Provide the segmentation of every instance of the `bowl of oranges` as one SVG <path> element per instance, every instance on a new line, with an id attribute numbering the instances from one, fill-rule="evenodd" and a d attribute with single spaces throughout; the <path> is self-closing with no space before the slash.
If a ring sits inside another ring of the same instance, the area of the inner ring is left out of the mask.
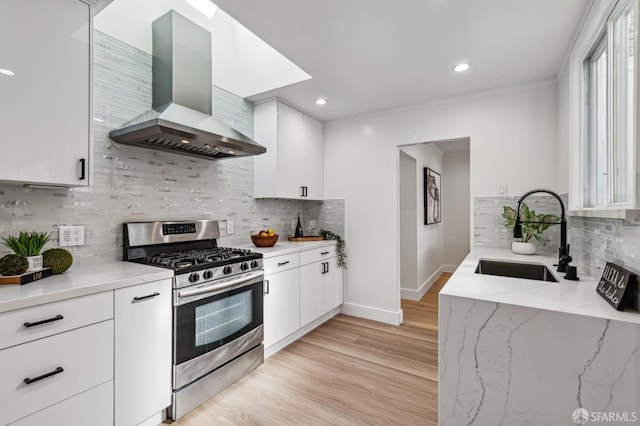
<path id="1" fill-rule="evenodd" d="M 272 228 L 267 229 L 269 230 L 262 230 L 256 234 L 251 234 L 250 236 L 253 243 L 256 247 L 271 247 L 275 245 L 278 240 L 278 236 Z"/>

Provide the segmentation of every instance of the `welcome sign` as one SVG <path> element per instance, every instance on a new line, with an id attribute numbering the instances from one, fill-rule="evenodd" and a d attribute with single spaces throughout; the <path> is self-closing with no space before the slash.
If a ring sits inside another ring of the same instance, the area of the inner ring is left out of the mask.
<path id="1" fill-rule="evenodd" d="M 616 309 L 622 311 L 625 307 L 632 291 L 636 283 L 636 274 L 620 266 L 613 263 L 607 262 L 600 280 L 596 289 L 601 296 Z"/>

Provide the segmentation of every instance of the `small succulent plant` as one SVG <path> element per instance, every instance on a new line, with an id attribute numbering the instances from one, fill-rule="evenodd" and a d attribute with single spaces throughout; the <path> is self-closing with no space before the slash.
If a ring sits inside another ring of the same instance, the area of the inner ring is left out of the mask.
<path id="1" fill-rule="evenodd" d="M 37 256 L 48 241 L 50 240 L 51 234 L 35 232 L 36 231 L 28 232 L 21 231 L 18 237 L 10 236 L 3 239 L 3 244 L 13 250 L 15 254 L 26 257 L 29 256 Z"/>
<path id="2" fill-rule="evenodd" d="M 20 255 L 14 254 L 10 254 L 5 256 L 0 259 L 0 274 L 10 276 L 23 274 L 27 270 L 29 265 L 27 259 Z"/>

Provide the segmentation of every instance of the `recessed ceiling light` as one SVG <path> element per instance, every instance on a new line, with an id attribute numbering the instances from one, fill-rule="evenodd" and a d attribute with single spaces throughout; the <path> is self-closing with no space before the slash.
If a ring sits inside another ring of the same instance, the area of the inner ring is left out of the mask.
<path id="1" fill-rule="evenodd" d="M 324 98 L 320 98 L 316 99 L 315 103 L 318 105 L 325 105 L 327 102 L 328 101 Z"/>
<path id="2" fill-rule="evenodd" d="M 217 6 L 213 4 L 210 0 L 184 0 L 189 4 L 196 9 L 201 13 L 211 19 L 217 10 Z"/>
<path id="3" fill-rule="evenodd" d="M 180 141 L 184 144 L 188 144 L 191 142 L 188 140 L 184 139 Z"/>
<path id="4" fill-rule="evenodd" d="M 470 68 L 470 64 L 468 63 L 460 63 L 454 67 L 454 70 L 457 72 L 461 72 L 466 71 Z"/>
<path id="5" fill-rule="evenodd" d="M 12 71 L 7 69 L 0 69 L 0 74 L 1 74 L 9 76 L 13 76 L 16 74 Z"/>

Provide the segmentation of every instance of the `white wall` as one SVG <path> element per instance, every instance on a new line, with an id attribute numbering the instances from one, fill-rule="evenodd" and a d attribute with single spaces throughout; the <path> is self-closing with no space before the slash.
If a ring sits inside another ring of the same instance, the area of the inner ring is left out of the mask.
<path id="1" fill-rule="evenodd" d="M 400 257 L 401 279 L 401 288 L 418 289 L 417 268 L 417 237 L 416 226 L 418 214 L 417 213 L 417 199 L 415 195 L 417 182 L 417 172 L 416 159 L 400 150 L 399 156 L 400 214 Z"/>
<path id="2" fill-rule="evenodd" d="M 471 238 L 469 224 L 471 219 L 470 198 L 470 151 L 460 151 L 458 152 L 445 152 L 443 160 L 442 193 L 443 254 L 443 264 L 450 269 L 459 265 L 469 252 Z"/>
<path id="3" fill-rule="evenodd" d="M 416 159 L 416 179 L 412 194 L 417 201 L 417 217 L 413 220 L 414 231 L 417 237 L 417 245 L 415 253 L 417 265 L 417 280 L 414 286 L 400 288 L 410 290 L 418 290 L 412 298 L 411 293 L 401 292 L 401 297 L 417 299 L 424 293 L 437 278 L 436 274 L 440 269 L 443 263 L 443 230 L 442 223 L 428 225 L 424 224 L 425 211 L 424 206 L 424 168 L 428 167 L 442 175 L 443 163 L 443 153 L 434 144 L 422 144 L 401 147 L 402 151 Z"/>
<path id="4" fill-rule="evenodd" d="M 346 230 L 349 260 L 349 266 L 345 273 L 345 312 L 393 323 L 401 321 L 398 229 L 398 145 L 469 137 L 471 141 L 471 196 L 496 195 L 498 183 L 508 183 L 510 195 L 521 194 L 535 187 L 555 189 L 557 180 L 557 84 L 547 81 L 532 86 L 476 95 L 468 98 L 434 104 L 420 105 L 347 120 L 325 123 L 325 198 L 347 198 Z"/>
<path id="5" fill-rule="evenodd" d="M 557 156 L 558 162 L 557 166 L 558 190 L 559 195 L 569 193 L 569 185 L 571 169 L 570 152 L 569 126 L 570 104 L 570 97 L 569 92 L 570 88 L 569 79 L 569 68 L 565 67 L 559 77 L 558 86 L 558 133 Z"/>

